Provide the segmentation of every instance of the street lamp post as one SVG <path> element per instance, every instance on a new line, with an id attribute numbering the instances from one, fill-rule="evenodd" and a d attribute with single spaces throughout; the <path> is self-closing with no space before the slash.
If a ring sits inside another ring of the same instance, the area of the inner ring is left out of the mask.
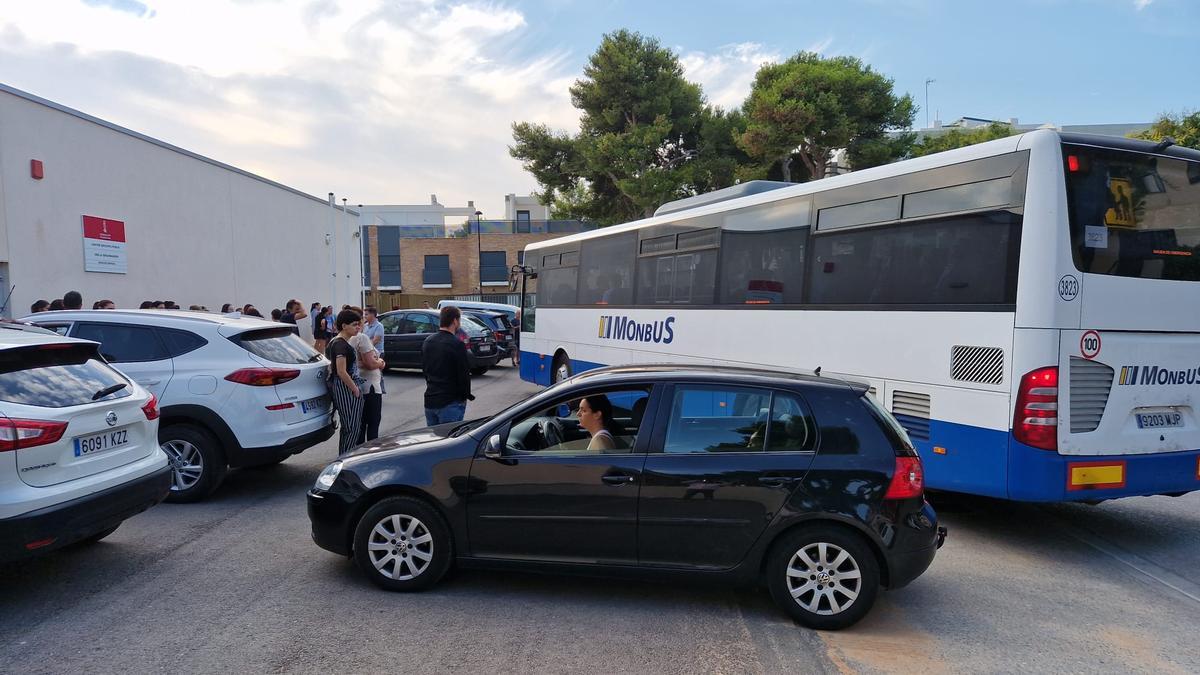
<path id="1" fill-rule="evenodd" d="M 925 95 L 926 125 L 926 129 L 930 128 L 929 109 L 929 85 L 937 80 L 928 77 L 925 81 Z"/>
<path id="2" fill-rule="evenodd" d="M 477 210 L 474 214 L 476 218 L 477 242 L 477 272 L 478 288 L 480 296 L 480 301 L 482 301 L 482 253 L 481 255 L 482 245 L 481 241 L 482 237 L 481 220 L 482 212 Z"/>

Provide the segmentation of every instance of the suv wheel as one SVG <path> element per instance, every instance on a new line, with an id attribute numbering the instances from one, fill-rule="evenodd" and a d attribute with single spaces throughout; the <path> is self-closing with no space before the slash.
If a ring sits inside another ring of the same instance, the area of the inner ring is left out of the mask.
<path id="1" fill-rule="evenodd" d="M 766 566 L 767 584 L 776 603 L 802 625 L 815 629 L 835 630 L 851 626 L 865 616 L 875 601 L 879 588 L 879 571 L 875 557 L 861 537 L 851 532 L 828 526 L 813 526 L 787 535 L 773 549 Z"/>
<path id="2" fill-rule="evenodd" d="M 179 503 L 194 502 L 207 497 L 222 481 L 226 472 L 226 461 L 216 439 L 204 429 L 188 424 L 173 424 L 159 430 L 159 444 L 170 460 L 172 471 L 172 485 L 166 501 Z"/>
<path id="3" fill-rule="evenodd" d="M 371 507 L 360 520 L 355 531 L 353 556 L 357 564 L 373 583 L 387 590 L 398 591 L 412 591 L 423 590 L 437 583 L 448 570 L 452 557 L 450 533 L 440 514 L 431 506 L 420 500 L 409 497 L 392 497 L 383 500 Z"/>

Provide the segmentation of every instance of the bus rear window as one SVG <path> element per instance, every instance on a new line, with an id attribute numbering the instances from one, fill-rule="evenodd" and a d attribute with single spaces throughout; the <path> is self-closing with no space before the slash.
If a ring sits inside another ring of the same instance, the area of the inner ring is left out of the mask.
<path id="1" fill-rule="evenodd" d="M 1070 217 L 1070 230 L 1074 261 L 1081 272 L 1147 279 L 1200 281 L 1200 162 L 1122 150 L 1064 144 L 1063 149 Z"/>

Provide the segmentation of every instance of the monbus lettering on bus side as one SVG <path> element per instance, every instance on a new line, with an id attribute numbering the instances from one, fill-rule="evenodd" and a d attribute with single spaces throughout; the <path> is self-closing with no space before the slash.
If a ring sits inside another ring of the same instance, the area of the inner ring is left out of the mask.
<path id="1" fill-rule="evenodd" d="M 1157 366 L 1122 366 L 1118 380 L 1118 385 L 1192 385 L 1200 383 L 1200 367 L 1185 369 L 1170 369 Z"/>
<path id="2" fill-rule="evenodd" d="M 625 316 L 600 316 L 598 331 L 598 338 L 642 342 L 650 342 L 666 344 L 670 344 L 674 338 L 673 324 L 675 317 L 668 317 L 664 320 L 648 322 L 639 322 Z"/>

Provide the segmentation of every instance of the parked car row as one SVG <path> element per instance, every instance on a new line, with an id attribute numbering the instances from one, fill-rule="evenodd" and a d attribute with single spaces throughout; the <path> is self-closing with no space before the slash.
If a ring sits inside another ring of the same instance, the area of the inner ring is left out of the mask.
<path id="1" fill-rule="evenodd" d="M 171 463 L 170 502 L 192 502 L 208 497 L 220 484 L 229 468 L 272 465 L 327 439 L 335 432 L 332 407 L 325 384 L 328 361 L 293 331 L 292 326 L 246 317 L 232 317 L 200 312 L 153 310 L 79 310 L 36 314 L 23 320 L 65 336 L 95 342 L 100 355 L 135 383 L 155 395 L 161 412 L 156 438 Z"/>

